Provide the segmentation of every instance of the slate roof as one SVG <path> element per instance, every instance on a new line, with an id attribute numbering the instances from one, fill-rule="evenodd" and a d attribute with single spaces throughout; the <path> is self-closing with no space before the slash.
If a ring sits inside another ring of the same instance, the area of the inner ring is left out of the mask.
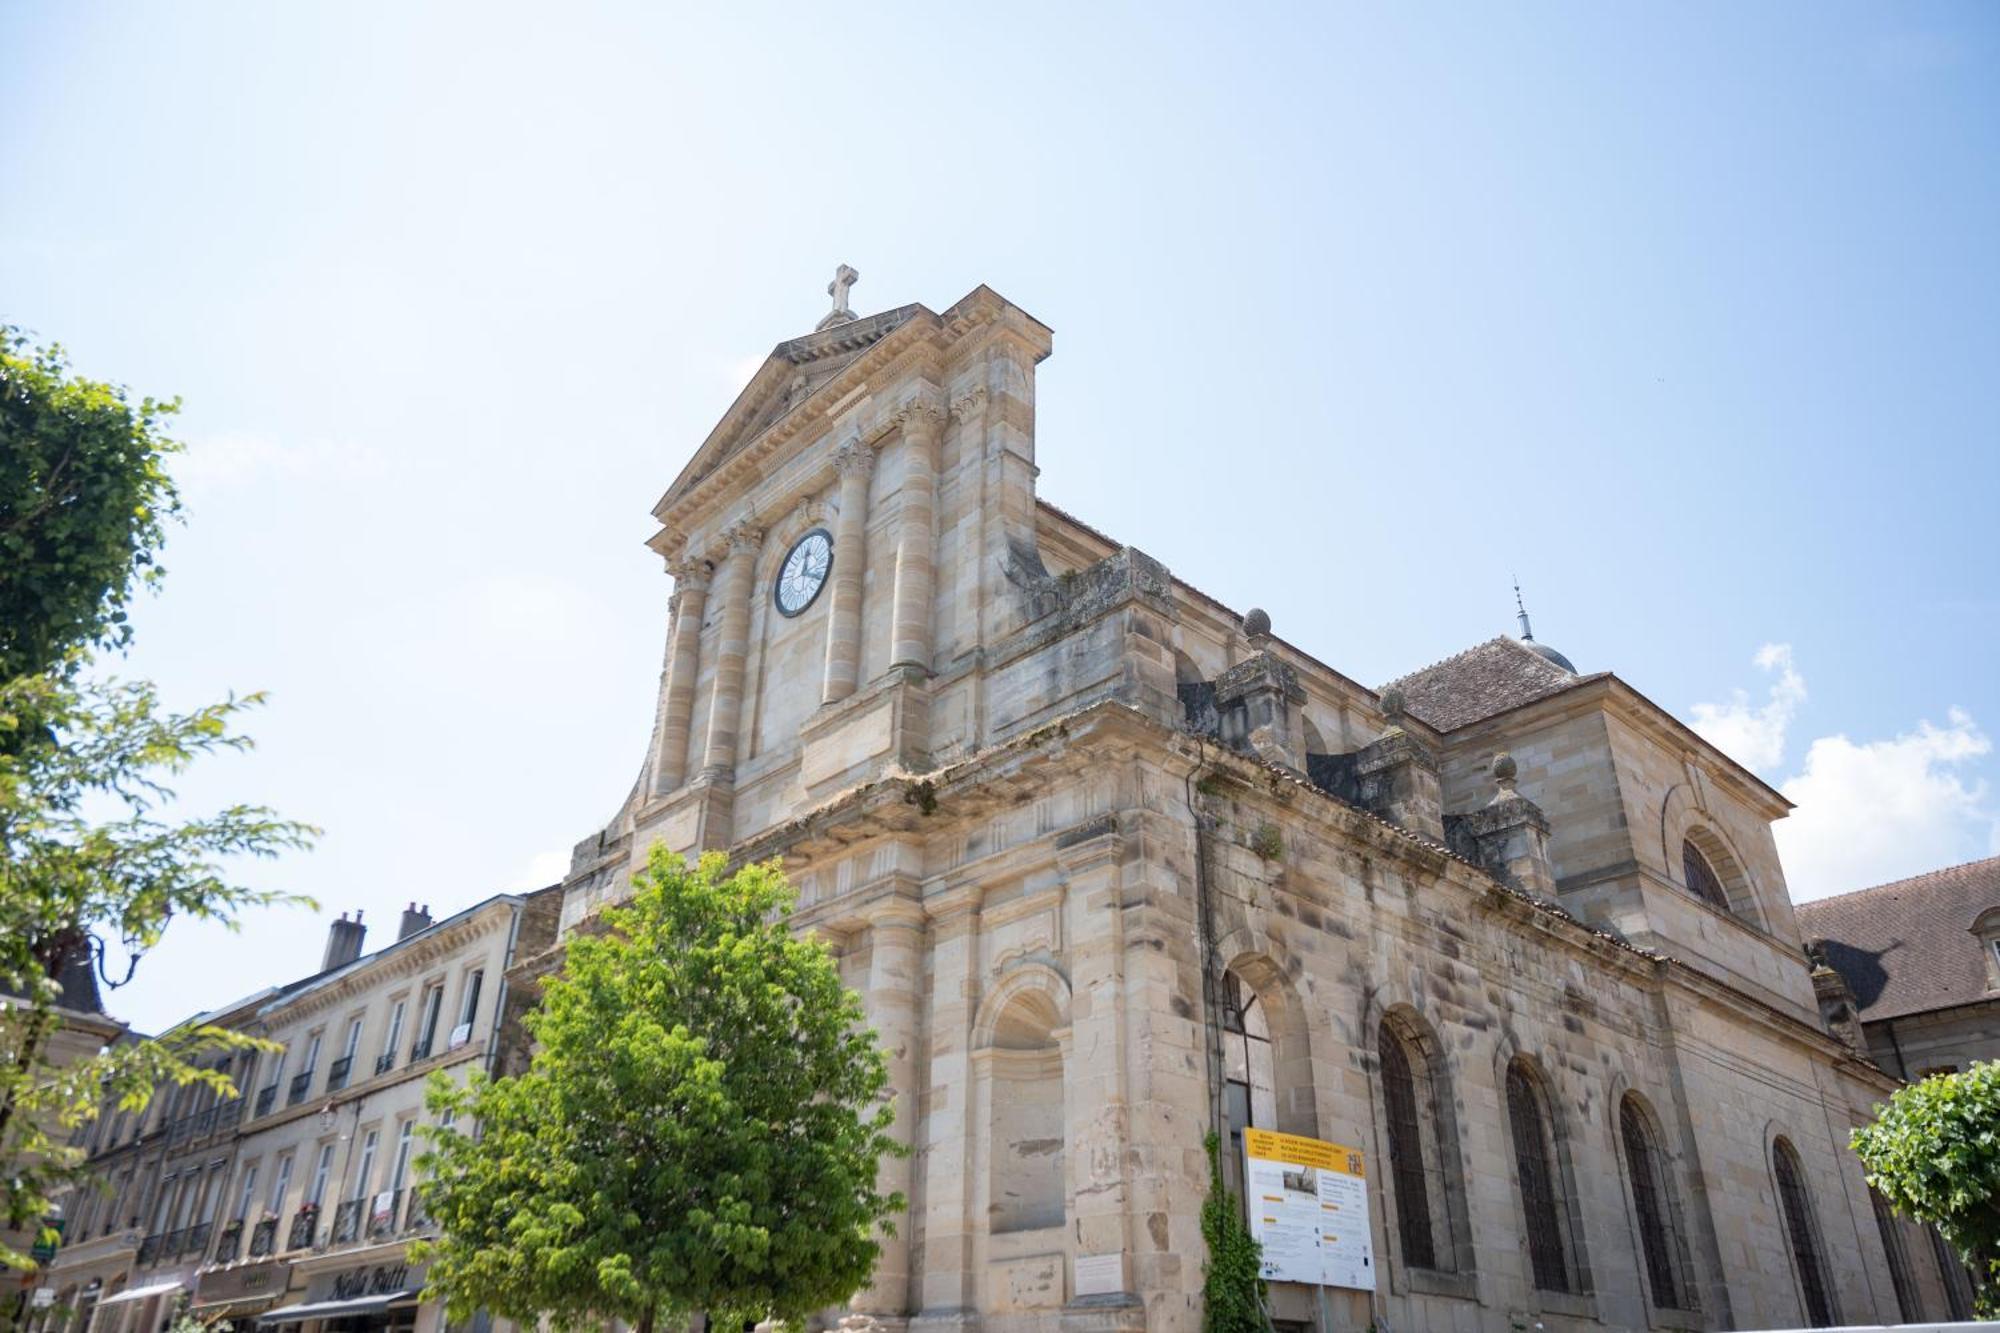
<path id="1" fill-rule="evenodd" d="M 1392 686 L 1403 691 L 1407 711 L 1441 732 L 1448 732 L 1581 685 L 1604 678 L 1610 673 L 1576 674 L 1567 672 L 1514 638 L 1500 636 L 1383 686 L 1384 691 Z"/>
<path id="2" fill-rule="evenodd" d="M 1876 1021 L 2000 997 L 1987 987 L 1988 971 L 1979 938 L 1969 932 L 1980 913 L 2000 906 L 2000 856 L 1796 906 L 1796 919 L 1806 941 L 1824 940 L 1824 957 L 1849 983 L 1863 1021 Z"/>

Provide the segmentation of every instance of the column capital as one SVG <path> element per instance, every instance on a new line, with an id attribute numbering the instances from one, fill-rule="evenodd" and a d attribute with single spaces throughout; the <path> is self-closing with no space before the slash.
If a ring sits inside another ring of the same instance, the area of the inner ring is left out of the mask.
<path id="1" fill-rule="evenodd" d="M 676 598 L 682 591 L 707 589 L 714 568 L 708 560 L 696 557 L 684 557 L 668 563 L 667 569 L 676 586 Z"/>
<path id="2" fill-rule="evenodd" d="M 952 416 L 962 421 L 983 410 L 988 396 L 988 389 L 984 384 L 974 386 L 951 401 L 949 410 Z"/>
<path id="3" fill-rule="evenodd" d="M 720 534 L 719 543 L 727 552 L 756 551 L 761 547 L 764 537 L 764 530 L 752 521 L 746 519 L 731 525 Z"/>
<path id="4" fill-rule="evenodd" d="M 899 406 L 892 414 L 892 420 L 907 433 L 935 431 L 945 418 L 945 406 L 940 392 L 927 387 Z"/>
<path id="5" fill-rule="evenodd" d="M 920 930 L 927 924 L 927 916 L 922 903 L 912 895 L 898 891 L 863 906 L 858 913 L 859 918 L 871 934 L 878 931 L 899 929 Z"/>
<path id="6" fill-rule="evenodd" d="M 1059 870 L 1066 876 L 1075 876 L 1116 864 L 1123 849 L 1123 843 L 1115 816 L 1106 816 L 1057 835 L 1055 857 Z"/>
<path id="7" fill-rule="evenodd" d="M 834 452 L 833 462 L 836 473 L 843 477 L 856 474 L 866 477 L 872 470 L 875 463 L 874 449 L 857 436 L 840 445 Z"/>
<path id="8" fill-rule="evenodd" d="M 956 923 L 961 919 L 977 914 L 983 902 L 984 886 L 977 882 L 965 882 L 928 895 L 923 899 L 923 907 L 932 924 L 941 926 Z"/>

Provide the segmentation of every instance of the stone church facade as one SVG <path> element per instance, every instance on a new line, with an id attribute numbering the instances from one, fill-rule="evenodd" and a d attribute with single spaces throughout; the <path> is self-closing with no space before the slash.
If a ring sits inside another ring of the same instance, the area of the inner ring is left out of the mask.
<path id="1" fill-rule="evenodd" d="M 1894 1261 L 1920 1244 L 1874 1208 L 1845 1136 L 1895 1084 L 1822 1024 L 1770 830 L 1787 803 L 1612 673 L 1582 674 L 1531 639 L 1497 639 L 1377 691 L 1357 681 L 1036 496 L 1035 381 L 1051 331 L 985 286 L 940 313 L 916 304 L 862 318 L 845 309 L 846 270 L 819 330 L 779 345 L 658 503 L 655 547 L 674 577 L 657 717 L 637 782 L 613 821 L 578 847 L 564 889 L 563 930 L 623 895 L 651 845 L 782 861 L 800 894 L 799 922 L 829 940 L 889 1053 L 905 1159 L 884 1168 L 910 1205 L 857 1307 L 894 1329 L 1099 1330 L 1198 1328 L 1209 1129 L 1269 1128 L 1354 1146 L 1365 1153 L 1376 1290 L 1272 1285 L 1276 1320 L 1341 1328 L 1760 1328 L 1887 1321 L 1946 1310 L 1936 1271 Z"/>

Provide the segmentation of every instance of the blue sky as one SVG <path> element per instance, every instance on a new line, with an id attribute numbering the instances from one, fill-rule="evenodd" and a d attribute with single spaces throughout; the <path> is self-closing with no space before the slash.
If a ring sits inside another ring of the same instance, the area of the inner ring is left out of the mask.
<path id="1" fill-rule="evenodd" d="M 318 898 L 324 911 L 260 915 L 236 938 L 180 923 L 113 1009 L 147 1027 L 317 963 L 327 916 L 359 906 L 382 933 L 407 899 L 446 909 L 555 878 L 571 845 L 612 813 L 640 764 L 660 663 L 668 580 L 643 546 L 651 505 L 766 350 L 816 321 L 836 262 L 861 269 L 856 309 L 948 303 L 985 281 L 1057 330 L 1040 382 L 1041 492 L 1359 678 L 1380 682 L 1512 627 L 1511 576 L 1525 584 L 1539 636 L 1702 726 L 1802 803 L 1782 829 L 1795 893 L 1815 896 L 1997 852 L 1992 735 L 2000 726 L 2000 448 L 2000 10 L 1984 3 L 1267 7 L 91 5 L 0 6 L 0 318 L 66 343 L 82 370 L 185 399 L 187 517 L 123 671 L 155 678 L 178 704 L 267 688 L 255 755 L 207 764 L 185 786 L 191 802 L 259 798 L 327 827 L 320 849 L 250 873 Z"/>

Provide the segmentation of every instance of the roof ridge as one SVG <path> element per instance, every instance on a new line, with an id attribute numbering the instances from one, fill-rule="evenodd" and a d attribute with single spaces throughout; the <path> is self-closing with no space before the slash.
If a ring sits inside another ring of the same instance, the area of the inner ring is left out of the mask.
<path id="1" fill-rule="evenodd" d="M 1447 657 L 1410 671 L 1385 683 L 1377 689 L 1378 693 L 1402 682 L 1465 658 L 1479 650 L 1501 642 L 1516 642 L 1503 633 L 1490 639 L 1476 643 Z"/>
<path id="2" fill-rule="evenodd" d="M 1823 904 L 1887 890 L 1905 887 L 1922 880 L 1932 880 L 1959 870 L 2000 862 L 2000 854 L 1937 868 L 1902 878 L 1826 896 L 1795 904 L 1795 910 L 1807 910 Z"/>

